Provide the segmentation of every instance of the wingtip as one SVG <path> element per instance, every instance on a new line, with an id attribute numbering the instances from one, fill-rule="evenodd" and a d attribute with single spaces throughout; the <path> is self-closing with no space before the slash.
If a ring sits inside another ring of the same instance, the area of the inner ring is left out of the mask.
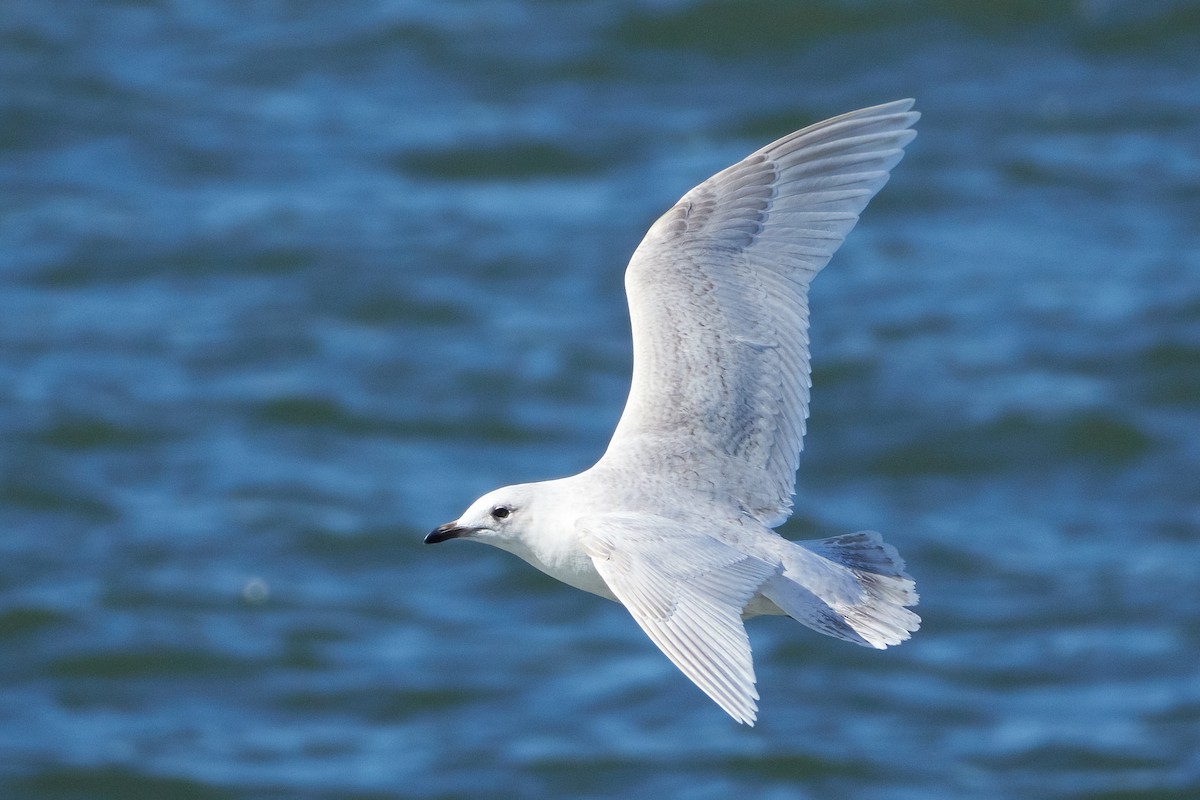
<path id="1" fill-rule="evenodd" d="M 916 103 L 915 97 L 907 97 L 885 103 L 877 107 L 880 109 L 885 109 L 897 111 L 907 111 L 913 108 Z"/>
<path id="2" fill-rule="evenodd" d="M 895 115 L 902 118 L 905 127 L 912 127 L 922 116 L 921 112 L 913 109 L 916 103 L 914 98 L 908 97 L 864 109 L 862 110 L 873 116 L 886 116 Z"/>
<path id="3" fill-rule="evenodd" d="M 751 705 L 747 708 L 736 711 L 729 708 L 723 708 L 730 716 L 736 722 L 751 728 L 755 727 L 757 719 L 757 705 L 751 702 Z"/>
<path id="4" fill-rule="evenodd" d="M 714 692 L 697 682 L 698 687 L 726 713 L 736 722 L 754 728 L 757 719 L 759 694 L 755 685 L 751 683 L 747 694 L 740 697 L 727 695 Z"/>

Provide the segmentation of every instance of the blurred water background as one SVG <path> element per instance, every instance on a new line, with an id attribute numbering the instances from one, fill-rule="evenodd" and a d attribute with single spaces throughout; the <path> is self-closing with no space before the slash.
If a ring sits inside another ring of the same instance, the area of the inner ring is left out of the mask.
<path id="1" fill-rule="evenodd" d="M 1196 798 L 1200 788 L 1200 18 L 1196 2 L 793 0 L 282 2 L 4 2 L 0 18 L 0 796 L 7 798 L 567 798 Z M 561 586 L 504 553 L 469 543 L 425 548 L 419 538 L 492 486 L 578 472 L 601 453 L 625 399 L 630 355 L 621 273 L 649 222 L 693 184 L 775 137 L 833 114 L 909 95 L 924 113 L 916 144 L 812 292 L 815 397 L 790 537 L 805 538 L 876 528 L 903 552 L 922 592 L 923 629 L 909 644 L 880 654 L 819 636 L 785 619 L 751 623 L 763 708 L 758 728 L 739 728 L 674 670 L 619 607 Z"/>

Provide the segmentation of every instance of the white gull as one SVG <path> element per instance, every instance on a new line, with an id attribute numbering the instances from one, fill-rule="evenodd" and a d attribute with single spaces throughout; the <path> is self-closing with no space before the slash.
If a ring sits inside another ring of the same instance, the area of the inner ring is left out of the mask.
<path id="1" fill-rule="evenodd" d="M 871 531 L 800 543 L 786 540 L 773 530 L 789 517 L 809 403 L 808 284 L 830 259 L 915 135 L 911 99 L 846 113 L 783 137 L 693 188 L 655 223 L 632 256 L 625 277 L 633 334 L 634 366 L 628 402 L 605 454 L 594 466 L 576 476 L 497 489 L 476 500 L 458 519 L 429 533 L 427 544 L 467 537 L 510 551 L 564 583 L 623 604 L 646 634 L 679 669 L 736 721 L 754 724 L 758 697 L 745 617 L 783 613 L 824 634 L 880 649 L 900 643 L 918 628 L 917 592 L 896 550 Z"/>

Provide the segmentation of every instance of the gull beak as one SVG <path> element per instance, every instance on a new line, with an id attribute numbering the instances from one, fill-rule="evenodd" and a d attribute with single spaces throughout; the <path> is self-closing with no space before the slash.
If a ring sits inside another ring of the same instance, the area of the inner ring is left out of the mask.
<path id="1" fill-rule="evenodd" d="M 434 544 L 468 535 L 471 531 L 467 528 L 459 526 L 456 522 L 451 522 L 438 527 L 428 534 L 424 539 L 424 543 L 429 544 Z"/>

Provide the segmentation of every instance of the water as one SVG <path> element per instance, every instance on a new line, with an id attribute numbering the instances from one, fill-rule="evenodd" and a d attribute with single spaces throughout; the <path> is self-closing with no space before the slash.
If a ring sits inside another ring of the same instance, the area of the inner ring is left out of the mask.
<path id="1" fill-rule="evenodd" d="M 1193 56 L 1200 20 L 1194 3 L 672 2 L 223 3 L 179 2 L 6 3 L 0 31 L 0 795 L 16 798 L 752 797 L 761 798 L 1182 798 L 1200 796 L 1200 437 L 1200 75 Z M 923 630 L 905 646 L 879 654 L 820 637 L 782 619 L 751 624 L 763 701 L 759 727 L 738 728 L 670 666 L 618 607 L 559 586 L 503 553 L 465 543 L 423 548 L 419 537 L 495 484 L 574 473 L 599 456 L 622 406 L 630 358 L 620 271 L 649 222 L 689 186 L 776 136 L 834 113 L 911 94 L 925 115 L 911 153 L 812 292 L 815 395 L 791 536 L 810 537 L 875 527 L 903 551 L 922 592 Z"/>

